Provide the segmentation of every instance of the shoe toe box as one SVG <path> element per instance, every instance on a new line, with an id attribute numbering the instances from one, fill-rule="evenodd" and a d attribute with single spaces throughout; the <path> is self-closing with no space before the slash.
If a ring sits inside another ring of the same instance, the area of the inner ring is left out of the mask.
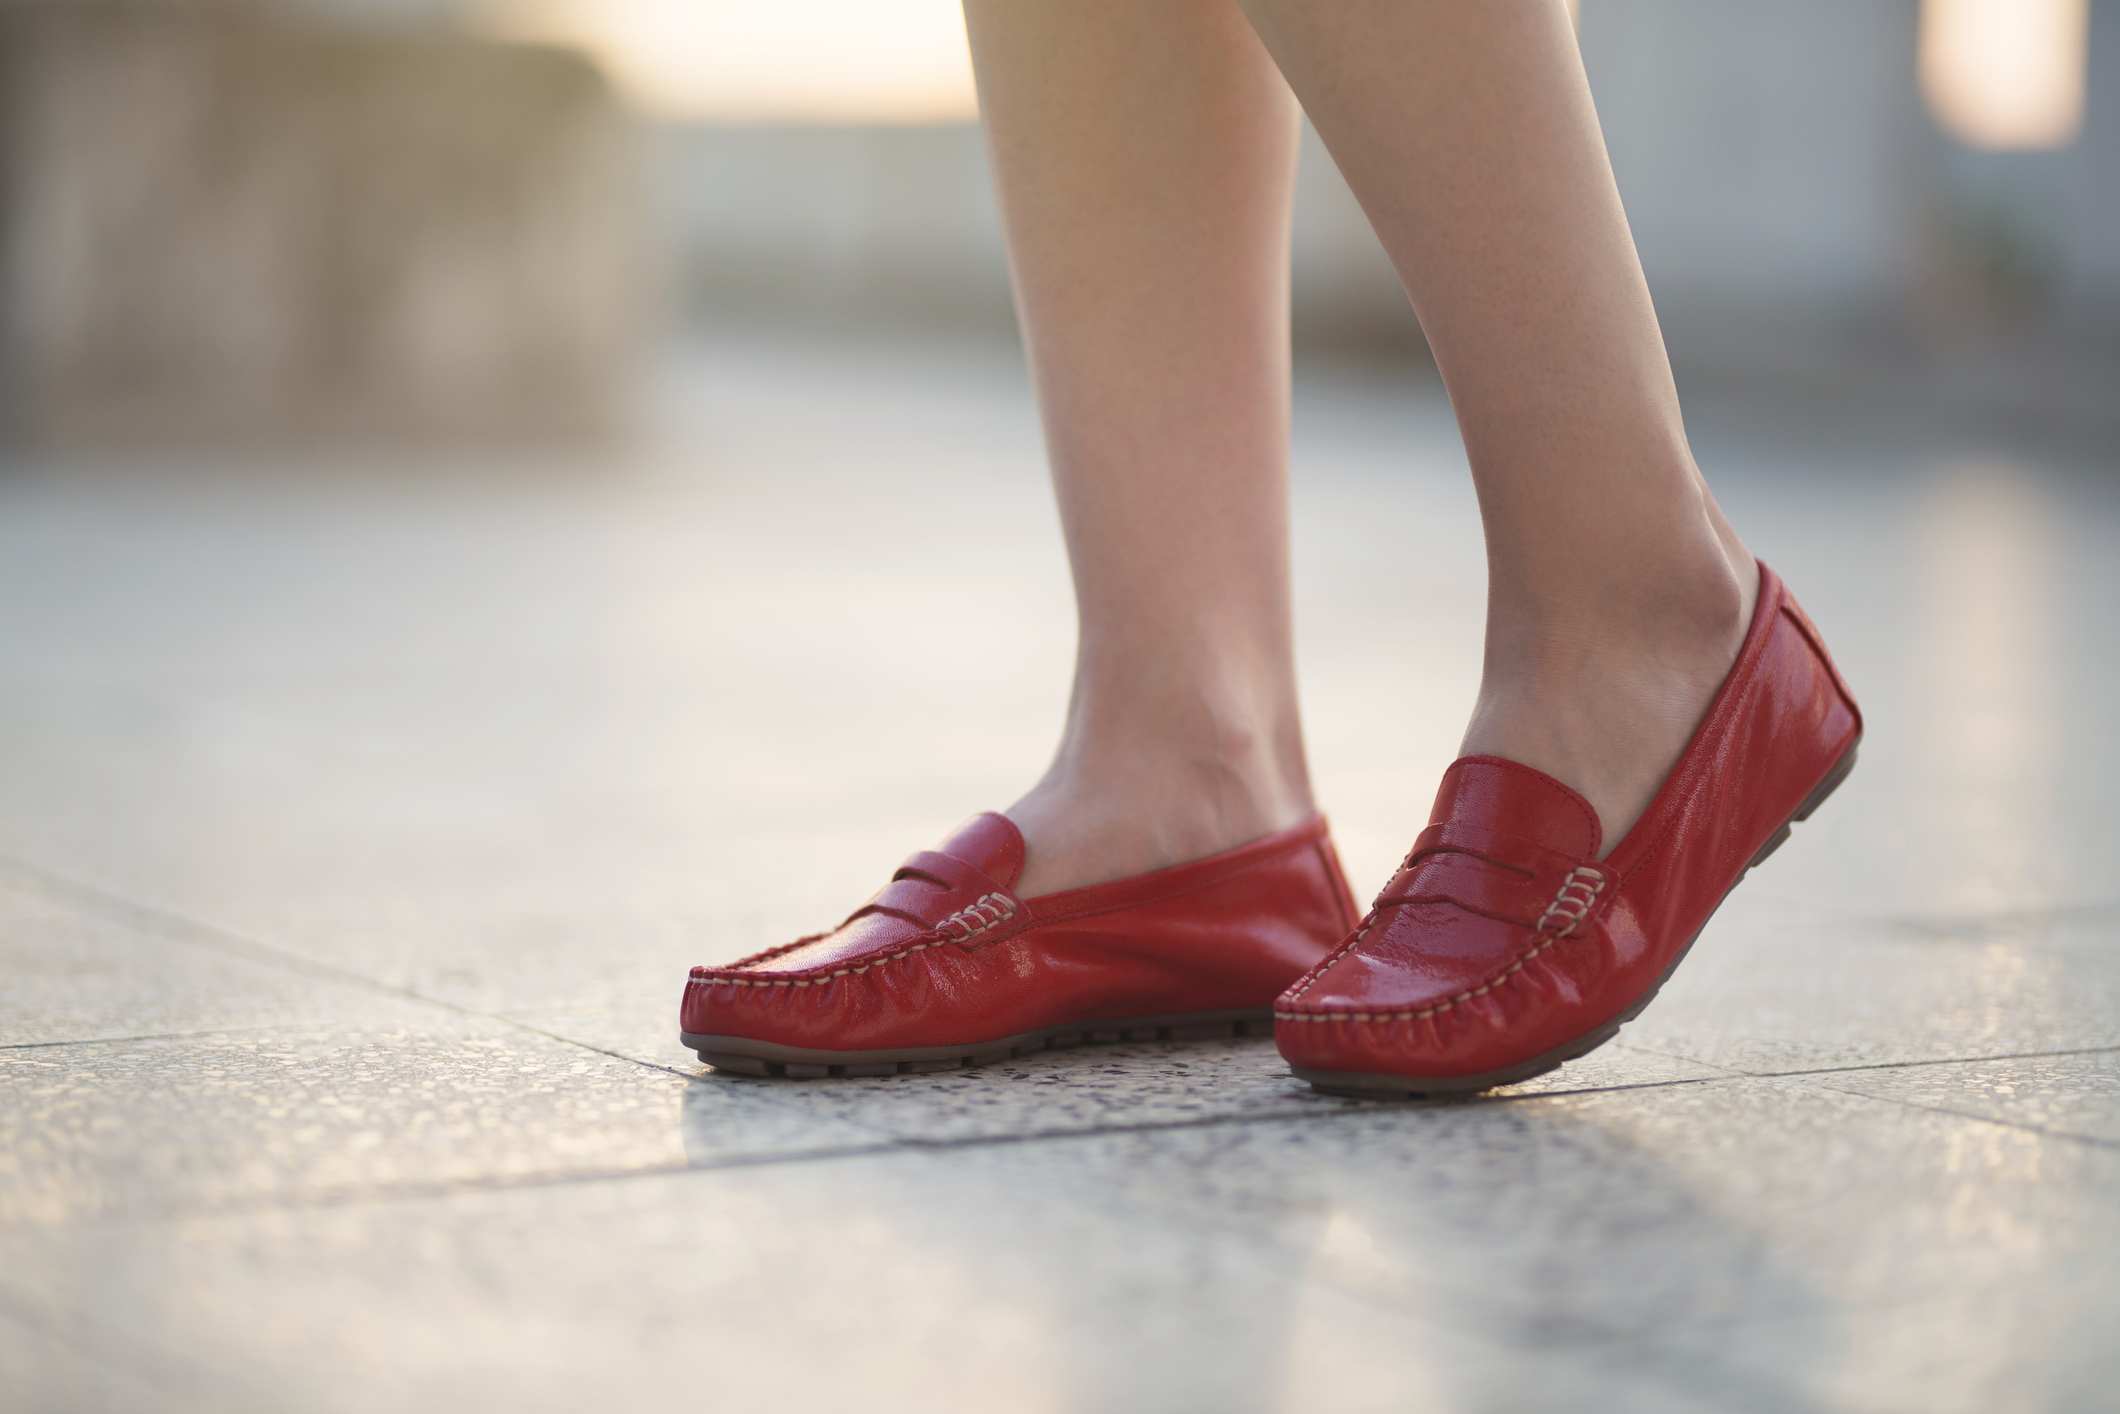
<path id="1" fill-rule="evenodd" d="M 1356 942 L 1281 996 L 1276 1008 L 1276 1036 L 1284 1057 L 1303 1069 L 1445 1077 L 1481 1073 L 1513 1058 L 1551 1018 L 1565 1031 L 1565 1017 L 1584 1000 L 1578 966 L 1596 946 L 1594 938 L 1560 938 L 1466 910 L 1447 901 L 1429 901 L 1385 908 Z"/>

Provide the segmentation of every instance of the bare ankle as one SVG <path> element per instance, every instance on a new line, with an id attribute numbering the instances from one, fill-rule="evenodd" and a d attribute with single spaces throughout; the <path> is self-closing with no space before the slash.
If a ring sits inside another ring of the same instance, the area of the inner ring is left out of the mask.
<path id="1" fill-rule="evenodd" d="M 1291 712 L 1264 721 L 1250 713 L 1199 713 L 1152 728 L 1138 716 L 1123 730 L 1084 726 L 1091 714 L 1077 712 L 1054 764 L 1039 783 L 1005 812 L 1025 832 L 1028 862 L 1018 890 L 1032 896 L 1143 873 L 1215 854 L 1296 824 L 1314 811 L 1297 725 Z"/>
<path id="2" fill-rule="evenodd" d="M 1757 566 L 1748 554 L 1735 563 L 1719 546 L 1653 572 L 1590 581 L 1568 605 L 1490 622 L 1488 657 L 1479 698 L 1464 741 L 1465 754 L 1495 754 L 1542 770 L 1583 793 L 1600 815 L 1606 851 L 1616 845 L 1649 803 L 1735 661 L 1747 632 L 1757 593 Z"/>

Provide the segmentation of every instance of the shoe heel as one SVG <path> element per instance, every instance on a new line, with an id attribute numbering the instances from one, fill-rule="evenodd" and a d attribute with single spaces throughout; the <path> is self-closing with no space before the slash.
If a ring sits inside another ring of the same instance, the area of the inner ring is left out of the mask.
<path id="1" fill-rule="evenodd" d="M 1825 800 L 1844 782 L 1855 766 L 1859 748 L 1859 741 L 1851 745 L 1833 769 L 1805 801 L 1792 818 L 1797 823 L 1806 821 Z"/>
<path id="2" fill-rule="evenodd" d="M 1748 864 L 1747 869 L 1756 868 L 1788 840 L 1794 824 L 1806 821 L 1845 780 L 1853 770 L 1859 743 L 1851 745 L 1829 773 L 1806 798 L 1789 820 L 1779 827 Z"/>
<path id="3" fill-rule="evenodd" d="M 1784 822 L 1753 857 L 1747 866 L 1748 870 L 1759 866 L 1788 840 L 1792 833 L 1792 825 Z"/>

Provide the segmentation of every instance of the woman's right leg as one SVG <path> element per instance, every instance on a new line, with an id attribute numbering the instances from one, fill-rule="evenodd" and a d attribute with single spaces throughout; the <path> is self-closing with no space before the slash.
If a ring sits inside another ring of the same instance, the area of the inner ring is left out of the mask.
<path id="1" fill-rule="evenodd" d="M 1045 778 L 1006 812 L 1027 837 L 1024 897 L 1140 873 L 1214 853 L 1294 824 L 1313 810 L 1298 719 L 1290 625 L 1287 510 L 1289 208 L 1295 161 L 1296 106 L 1279 72 L 1231 0 L 964 0 L 1020 313 L 1074 577 L 1080 627 L 1075 678 L 1063 741 Z"/>
<path id="2" fill-rule="evenodd" d="M 1757 576 L 1753 560 L 1717 507 L 1689 451 L 1672 373 L 1608 160 L 1571 24 L 1559 0 L 1243 0 L 1369 215 L 1416 307 L 1453 405 L 1478 493 L 1489 558 L 1487 647 L 1482 684 L 1462 753 L 1497 755 L 1551 774 L 1586 796 L 1601 818 L 1605 848 L 1616 846 L 1648 806 L 1729 671 L 1750 623 Z"/>

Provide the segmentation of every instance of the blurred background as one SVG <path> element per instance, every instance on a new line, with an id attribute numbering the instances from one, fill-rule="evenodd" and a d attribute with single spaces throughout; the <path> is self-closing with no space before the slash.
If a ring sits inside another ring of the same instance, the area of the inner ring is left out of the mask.
<path id="1" fill-rule="evenodd" d="M 948 1410 L 2106 1411 L 2120 1374 L 2120 735 L 2120 0 L 1578 0 L 1579 38 L 1705 470 L 1730 516 L 1821 625 L 1867 714 L 1860 770 L 1732 899 L 1658 1004 L 1595 1056 L 1475 1105 L 1375 1106 L 1310 1093 L 1262 1040 L 1082 1048 L 946 1075 L 783 1083 L 715 1073 L 677 1040 L 684 974 L 824 928 L 969 813 L 1017 799 L 1060 734 L 1075 622 L 953 0 L 0 0 L 0 1410 L 212 1411 L 658 1408 Z M 1292 538 L 1300 673 L 1313 779 L 1358 896 L 1389 879 L 1459 742 L 1482 668 L 1483 541 L 1461 442 L 1415 321 L 1353 199 L 1307 135 L 1296 212 Z"/>
<path id="2" fill-rule="evenodd" d="M 13 447 L 273 436 L 568 440 L 626 433 L 651 366 L 694 334 L 772 327 L 1005 334 L 1013 319 L 958 10 L 944 0 L 0 0 L 0 403 Z M 1926 403 L 1951 416 L 2110 434 L 2120 379 L 2120 7 L 2107 0 L 1580 0 L 1580 37 L 1623 192 L 1678 367 L 1688 380 Z M 1420 333 L 1355 203 L 1308 134 L 1296 217 L 1295 326 L 1306 354 L 1419 359 Z"/>

